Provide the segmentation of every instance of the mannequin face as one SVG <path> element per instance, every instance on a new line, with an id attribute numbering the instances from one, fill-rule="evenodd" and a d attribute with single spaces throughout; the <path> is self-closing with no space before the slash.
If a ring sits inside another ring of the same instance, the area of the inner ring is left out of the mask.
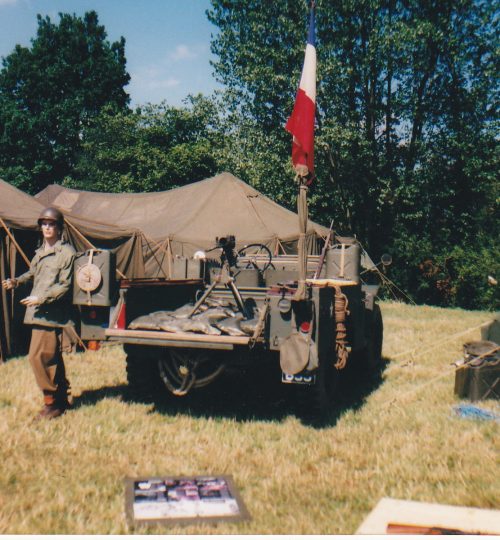
<path id="1" fill-rule="evenodd" d="M 42 220 L 41 225 L 41 229 L 44 240 L 50 245 L 54 244 L 59 238 L 60 234 L 59 229 L 55 221 L 50 220 Z"/>

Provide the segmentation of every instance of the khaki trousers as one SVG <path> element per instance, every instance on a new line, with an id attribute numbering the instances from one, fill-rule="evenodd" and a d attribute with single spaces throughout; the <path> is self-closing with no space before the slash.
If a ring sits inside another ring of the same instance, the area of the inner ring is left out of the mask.
<path id="1" fill-rule="evenodd" d="M 62 342 L 62 329 L 37 326 L 33 326 L 32 333 L 28 356 L 37 384 L 44 394 L 44 399 L 45 403 L 50 405 L 57 401 L 62 404 L 66 404 L 69 393 L 69 383 L 66 378 L 65 368 L 61 352 Z"/>

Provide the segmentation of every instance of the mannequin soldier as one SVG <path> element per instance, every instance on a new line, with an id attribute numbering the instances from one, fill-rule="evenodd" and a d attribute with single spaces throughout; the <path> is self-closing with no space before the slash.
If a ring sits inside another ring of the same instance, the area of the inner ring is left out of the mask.
<path id="1" fill-rule="evenodd" d="M 73 266 L 75 251 L 71 246 L 61 240 L 64 222 L 63 214 L 55 208 L 45 208 L 38 219 L 44 243 L 36 251 L 28 271 L 19 277 L 2 281 L 2 286 L 6 289 L 11 289 L 33 279 L 33 288 L 31 294 L 20 301 L 27 307 L 24 322 L 32 326 L 32 333 L 28 357 L 37 383 L 44 395 L 44 406 L 36 418 L 51 419 L 62 415 L 68 407 L 69 383 L 66 378 L 64 362 L 62 356 L 62 328 L 71 322 L 71 299 L 67 296 L 71 289 Z"/>

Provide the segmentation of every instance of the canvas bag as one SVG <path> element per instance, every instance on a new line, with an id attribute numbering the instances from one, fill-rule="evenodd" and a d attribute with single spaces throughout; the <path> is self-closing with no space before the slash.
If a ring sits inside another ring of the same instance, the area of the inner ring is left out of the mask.
<path id="1" fill-rule="evenodd" d="M 314 324 L 314 309 L 313 316 L 308 333 L 306 334 L 296 331 L 289 335 L 283 342 L 280 348 L 280 365 L 283 372 L 287 375 L 294 375 L 301 372 L 307 367 L 308 372 L 318 368 L 319 363 L 316 346 L 314 340 L 312 340 L 312 331 Z"/>

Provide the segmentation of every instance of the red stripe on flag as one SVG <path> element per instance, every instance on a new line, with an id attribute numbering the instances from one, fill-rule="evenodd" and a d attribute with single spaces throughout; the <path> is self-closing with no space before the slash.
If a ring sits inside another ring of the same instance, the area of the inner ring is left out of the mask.
<path id="1" fill-rule="evenodd" d="M 303 90 L 299 88 L 296 99 L 293 111 L 285 127 L 293 136 L 292 153 L 292 162 L 295 168 L 298 165 L 306 165 L 312 174 L 314 170 L 314 134 L 315 112 L 315 104 L 307 95 Z"/>

